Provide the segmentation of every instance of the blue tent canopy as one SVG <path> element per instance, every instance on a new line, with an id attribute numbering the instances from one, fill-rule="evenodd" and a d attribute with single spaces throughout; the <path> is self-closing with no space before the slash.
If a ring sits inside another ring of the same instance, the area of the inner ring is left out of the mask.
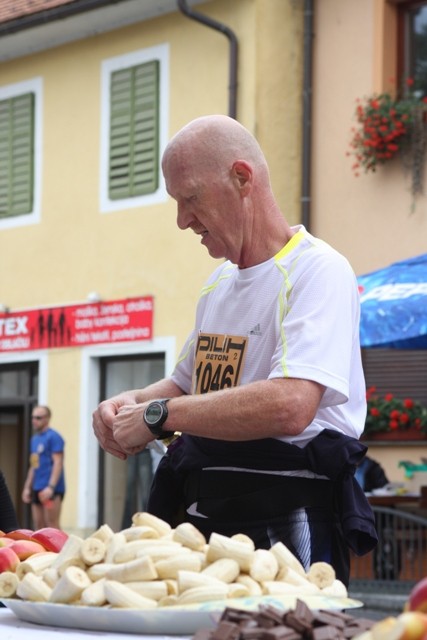
<path id="1" fill-rule="evenodd" d="M 408 349 L 427 349 L 427 253 L 413 258 L 394 263 L 387 267 L 358 277 L 361 306 L 360 338 L 362 347 L 374 347 Z"/>

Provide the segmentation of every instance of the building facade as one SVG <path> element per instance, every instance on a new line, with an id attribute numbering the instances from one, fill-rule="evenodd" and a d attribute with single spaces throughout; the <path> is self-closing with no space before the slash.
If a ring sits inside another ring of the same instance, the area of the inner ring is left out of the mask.
<path id="1" fill-rule="evenodd" d="M 67 531 L 88 532 L 105 520 L 118 529 L 126 490 L 127 465 L 101 453 L 92 432 L 91 415 L 100 400 L 124 389 L 143 385 L 170 373 L 191 325 L 199 291 L 215 264 L 192 234 L 177 229 L 175 206 L 165 192 L 159 161 L 168 139 L 190 119 L 218 112 L 235 117 L 256 135 L 268 159 L 274 191 L 285 215 L 292 224 L 301 223 L 346 255 L 358 275 L 427 251 L 427 200 L 423 192 L 412 198 L 409 178 L 398 157 L 373 172 L 355 177 L 348 151 L 357 99 L 389 90 L 390 79 L 411 74 L 415 64 L 410 54 L 414 37 L 422 46 L 425 3 L 403 0 L 34 0 L 4 1 L 0 9 L 0 465 L 9 481 L 23 526 L 30 520 L 19 498 L 27 466 L 31 408 L 37 402 L 52 407 L 52 424 L 65 436 L 67 489 L 62 524 Z M 389 462 L 385 451 L 379 453 L 391 479 L 399 480 L 395 456 L 410 457 L 412 450 L 394 450 Z"/>
<path id="2" fill-rule="evenodd" d="M 214 0 L 202 3 L 170 0 L 3 2 L 0 14 L 0 92 L 2 156 L 0 160 L 0 377 L 0 465 L 8 478 L 23 526 L 30 516 L 19 500 L 28 459 L 31 407 L 37 402 L 51 406 L 52 424 L 66 439 L 65 461 L 67 486 L 61 525 L 68 531 L 88 532 L 105 520 L 116 529 L 120 527 L 126 483 L 126 464 L 102 454 L 92 432 L 91 415 L 100 400 L 124 389 L 142 386 L 169 373 L 192 324 L 198 293 L 215 264 L 192 234 L 177 229 L 175 205 L 167 196 L 159 166 L 161 153 L 171 135 L 192 118 L 211 113 L 227 113 L 237 118 L 258 137 L 268 157 L 275 191 L 291 221 L 299 221 L 301 121 L 301 81 L 303 66 L 303 3 L 278 0 Z"/>

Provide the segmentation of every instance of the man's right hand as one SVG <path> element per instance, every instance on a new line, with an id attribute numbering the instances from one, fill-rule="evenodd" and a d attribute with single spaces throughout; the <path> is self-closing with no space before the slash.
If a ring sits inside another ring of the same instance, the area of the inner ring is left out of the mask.
<path id="1" fill-rule="evenodd" d="M 30 504 L 32 499 L 31 490 L 30 488 L 24 488 L 22 492 L 22 497 L 21 495 L 22 501 L 26 504 Z"/>
<path id="2" fill-rule="evenodd" d="M 107 452 L 123 460 L 127 459 L 127 455 L 115 440 L 113 434 L 113 423 L 114 419 L 121 407 L 126 405 L 137 404 L 135 396 L 132 392 L 127 392 L 104 401 L 99 404 L 97 409 L 93 412 L 92 419 L 92 424 L 95 435 L 101 447 Z"/>

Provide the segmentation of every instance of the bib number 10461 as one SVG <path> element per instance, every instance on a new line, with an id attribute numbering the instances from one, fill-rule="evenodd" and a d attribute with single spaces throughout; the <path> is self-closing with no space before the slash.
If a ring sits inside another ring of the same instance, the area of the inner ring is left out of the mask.
<path id="1" fill-rule="evenodd" d="M 247 344 L 247 338 L 242 336 L 233 336 L 217 334 L 210 334 L 200 333 L 198 339 L 196 350 L 195 367 L 193 375 L 193 393 L 202 394 L 226 388 L 234 387 L 239 384 L 243 368 Z"/>

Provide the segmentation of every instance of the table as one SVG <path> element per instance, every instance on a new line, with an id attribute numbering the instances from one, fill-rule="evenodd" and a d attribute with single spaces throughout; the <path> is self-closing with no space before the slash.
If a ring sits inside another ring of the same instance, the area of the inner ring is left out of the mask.
<path id="1" fill-rule="evenodd" d="M 0 607 L 0 636 L 1 640 L 63 640 L 96 640 L 101 637 L 104 640 L 135 640 L 139 639 L 148 640 L 190 640 L 192 636 L 143 636 L 139 634 L 117 633 L 114 632 L 106 634 L 105 631 L 87 631 L 83 630 L 49 626 L 42 626 L 22 621 L 11 611 L 7 608 Z"/>
<path id="2" fill-rule="evenodd" d="M 383 506 L 385 507 L 398 505 L 401 506 L 407 505 L 418 506 L 420 502 L 421 498 L 421 494 L 411 493 L 406 494 L 390 495 L 378 495 L 368 494 L 367 496 L 369 503 L 373 506 Z"/>

